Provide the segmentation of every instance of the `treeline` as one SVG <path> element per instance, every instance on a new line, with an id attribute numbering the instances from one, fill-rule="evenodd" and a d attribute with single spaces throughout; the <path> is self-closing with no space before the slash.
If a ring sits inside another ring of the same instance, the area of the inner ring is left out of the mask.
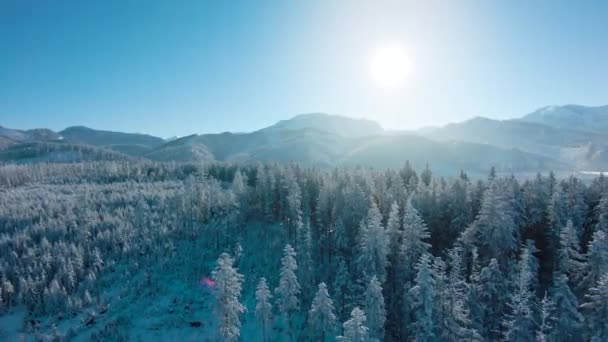
<path id="1" fill-rule="evenodd" d="M 220 256 L 214 272 L 218 336 L 227 341 L 238 340 L 244 308 L 241 295 L 254 293 L 258 303 L 247 311 L 259 319 L 259 339 L 274 340 L 281 335 L 296 340 L 328 340 L 357 341 L 378 340 L 455 341 L 468 340 L 549 341 L 608 340 L 608 182 L 601 176 L 587 184 L 574 177 L 558 180 L 552 174 L 525 180 L 491 174 L 485 180 L 471 180 L 464 171 L 452 178 L 434 177 L 429 167 L 418 174 L 409 164 L 398 170 L 375 170 L 364 168 L 313 169 L 297 165 L 194 165 L 139 162 L 12 165 L 0 166 L 0 266 L 2 281 L 0 296 L 4 310 L 22 304 L 34 315 L 77 312 L 98 299 L 104 288 L 97 278 L 123 264 L 153 265 L 174 255 L 177 240 L 201 239 Z M 264 245 L 284 245 L 283 259 L 245 270 L 244 277 L 235 267 L 245 259 L 261 261 Z M 279 224 L 283 227 L 278 232 L 269 227 Z"/>

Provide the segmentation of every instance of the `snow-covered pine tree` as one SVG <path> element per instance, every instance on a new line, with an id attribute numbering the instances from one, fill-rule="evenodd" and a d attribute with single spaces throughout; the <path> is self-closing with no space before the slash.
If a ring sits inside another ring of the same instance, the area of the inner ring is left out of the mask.
<path id="1" fill-rule="evenodd" d="M 479 341 L 482 339 L 478 332 L 473 328 L 467 301 L 469 297 L 469 285 L 466 283 L 461 254 L 463 252 L 458 248 L 454 248 L 448 251 L 448 262 L 449 270 L 447 274 L 446 284 L 443 290 L 444 293 L 439 295 L 443 303 L 442 308 L 444 309 L 443 316 L 443 322 L 447 323 L 441 335 L 441 340 L 448 341 Z"/>
<path id="2" fill-rule="evenodd" d="M 594 286 L 599 280 L 602 275 L 608 273 L 608 234 L 601 230 L 594 232 L 591 242 L 589 244 L 586 256 L 586 263 L 584 269 L 584 275 L 580 289 L 587 289 Z"/>
<path id="3" fill-rule="evenodd" d="M 585 295 L 586 301 L 581 307 L 585 310 L 587 321 L 589 325 L 591 341 L 594 342 L 599 342 L 608 341 L 608 320 L 605 318 L 608 317 L 608 273 L 601 276 L 595 286 L 589 289 L 588 293 Z"/>
<path id="4" fill-rule="evenodd" d="M 245 307 L 240 303 L 240 299 L 243 279 L 243 275 L 239 274 L 233 266 L 233 259 L 226 253 L 222 253 L 217 261 L 217 265 L 215 269 L 212 273 L 212 277 L 216 285 L 216 316 L 218 319 L 218 335 L 222 341 L 230 342 L 239 340 L 241 324 L 240 315 L 245 311 Z"/>
<path id="5" fill-rule="evenodd" d="M 343 325 L 343 335 L 337 337 L 337 341 L 342 342 L 370 342 L 369 335 L 369 331 L 366 325 L 366 317 L 364 311 L 356 307 L 352 310 L 350 319 L 346 321 Z"/>
<path id="6" fill-rule="evenodd" d="M 496 259 L 491 259 L 489 264 L 481 270 L 479 278 L 479 293 L 481 329 L 480 333 L 484 339 L 491 340 L 501 340 L 503 333 L 502 318 L 507 310 L 507 305 L 509 293 L 508 281 L 504 273 L 500 268 Z"/>
<path id="7" fill-rule="evenodd" d="M 247 185 L 247 183 L 246 176 L 243 175 L 240 170 L 236 170 L 233 179 L 232 183 L 232 187 L 233 193 L 237 196 L 241 196 L 245 193 Z"/>
<path id="8" fill-rule="evenodd" d="M 269 340 L 269 335 L 268 337 L 271 321 L 272 323 L 272 306 L 271 301 L 272 295 L 269 289 L 265 278 L 263 276 L 259 282 L 257 286 L 255 295 L 256 297 L 256 304 L 255 315 L 261 325 L 262 329 L 262 341 L 265 342 Z"/>
<path id="9" fill-rule="evenodd" d="M 514 284 L 515 288 L 511 296 L 509 303 L 510 312 L 506 317 L 504 321 L 506 330 L 504 338 L 508 341 L 534 341 L 534 331 L 535 323 L 534 314 L 535 296 L 533 286 L 533 280 L 536 276 L 531 268 L 532 263 L 531 258 L 535 258 L 528 247 L 523 247 L 518 265 L 518 272 Z"/>
<path id="10" fill-rule="evenodd" d="M 420 259 L 420 257 L 429 251 L 431 247 L 428 241 L 430 234 L 424 221 L 416 209 L 413 205 L 411 200 L 408 200 L 404 213 L 403 220 L 402 244 L 400 253 L 404 271 L 403 280 L 405 284 L 411 283 L 414 279 L 416 275 L 416 266 Z"/>
<path id="11" fill-rule="evenodd" d="M 384 299 L 382 292 L 382 287 L 377 278 L 373 275 L 369 283 L 365 293 L 365 311 L 367 319 L 367 325 L 369 329 L 369 337 L 378 341 L 384 341 L 384 327 L 386 320 L 386 313 Z"/>
<path id="12" fill-rule="evenodd" d="M 608 235 L 608 193 L 603 195 L 598 205 L 595 210 L 596 210 L 598 217 L 598 221 L 595 226 L 595 231 L 602 231 Z"/>
<path id="13" fill-rule="evenodd" d="M 571 284 L 575 284 L 579 283 L 579 280 L 582 275 L 581 272 L 585 265 L 584 258 L 580 252 L 580 245 L 577 233 L 574 228 L 572 221 L 568 220 L 565 227 L 562 229 L 560 239 L 560 245 L 558 267 L 558 272 L 566 274 Z"/>
<path id="14" fill-rule="evenodd" d="M 401 221 L 399 211 L 399 204 L 395 200 L 391 206 L 387 224 L 387 233 L 389 241 L 387 280 L 385 285 L 388 323 L 387 324 L 387 334 L 391 335 L 394 339 L 400 339 L 401 335 L 400 330 L 402 324 L 403 290 L 403 278 L 404 270 L 403 266 L 402 237 Z"/>
<path id="15" fill-rule="evenodd" d="M 284 249 L 284 255 L 282 259 L 282 266 L 280 272 L 279 286 L 275 290 L 277 298 L 277 305 L 288 324 L 290 338 L 293 338 L 295 331 L 293 331 L 294 315 L 299 309 L 299 304 L 300 286 L 297 279 L 296 273 L 298 266 L 295 258 L 296 254 L 291 245 L 287 244 Z"/>
<path id="16" fill-rule="evenodd" d="M 8 280 L 4 279 L 2 283 L 2 288 L 4 289 L 2 290 L 5 300 L 4 299 L 4 304 L 8 309 L 9 307 L 9 310 L 12 305 L 13 299 L 13 295 L 15 291 L 13 284 Z"/>
<path id="17" fill-rule="evenodd" d="M 301 204 L 302 196 L 301 189 L 292 170 L 288 168 L 285 172 L 284 179 L 283 190 L 286 194 L 284 206 L 285 214 L 284 220 L 287 227 L 288 233 L 289 241 L 295 241 L 297 227 L 302 221 L 302 211 Z"/>
<path id="18" fill-rule="evenodd" d="M 552 336 L 557 340 L 575 341 L 581 337 L 584 318 L 578 310 L 578 302 L 575 296 L 570 289 L 568 282 L 568 277 L 564 274 L 556 274 L 550 292 L 551 301 L 555 304 L 555 309 L 554 313 L 555 323 L 552 330 Z"/>
<path id="19" fill-rule="evenodd" d="M 554 325 L 555 317 L 554 318 L 555 305 L 546 292 L 540 304 L 540 318 L 538 328 L 536 334 L 536 342 L 547 342 L 552 340 L 551 338 Z"/>
<path id="20" fill-rule="evenodd" d="M 309 220 L 305 224 L 301 222 L 297 223 L 296 233 L 297 237 L 297 243 L 296 247 L 297 255 L 296 262 L 297 260 L 298 270 L 297 274 L 302 290 L 302 304 L 310 303 L 314 288 L 313 283 L 313 272 L 312 249 L 312 241 Z"/>
<path id="21" fill-rule="evenodd" d="M 548 221 L 549 227 L 546 231 L 548 243 L 547 248 L 547 253 L 550 258 L 549 262 L 553 270 L 557 270 L 559 266 L 560 239 L 562 230 L 566 225 L 569 218 L 569 211 L 567 194 L 562 184 L 561 183 L 556 185 L 549 201 L 548 214 Z"/>
<path id="22" fill-rule="evenodd" d="M 471 250 L 471 267 L 469 287 L 467 303 L 470 313 L 471 323 L 471 327 L 475 329 L 481 335 L 483 332 L 482 322 L 484 309 L 480 299 L 482 285 L 480 281 L 481 272 L 477 247 Z"/>
<path id="23" fill-rule="evenodd" d="M 488 188 L 484 193 L 480 211 L 476 219 L 463 233 L 459 239 L 465 250 L 470 251 L 473 247 L 477 247 L 484 261 L 494 258 L 502 265 L 506 264 L 517 249 L 517 230 L 513 217 L 512 206 L 503 195 L 501 188 L 496 182 L 492 182 Z"/>
<path id="24" fill-rule="evenodd" d="M 388 249 L 388 239 L 387 234 L 382 224 L 382 217 L 380 212 L 376 203 L 373 201 L 368 213 L 365 229 L 361 240 L 360 253 L 358 261 L 359 267 L 366 281 L 375 275 L 380 282 L 384 282 L 386 278 L 386 273 Z"/>
<path id="25" fill-rule="evenodd" d="M 430 186 L 432 178 L 432 172 L 430 168 L 428 162 L 425 166 L 424 170 L 422 171 L 420 175 L 420 179 L 426 186 Z"/>
<path id="26" fill-rule="evenodd" d="M 530 281 L 531 288 L 534 294 L 536 294 L 539 288 L 539 281 L 538 276 L 540 268 L 539 259 L 534 255 L 540 251 L 537 249 L 533 240 L 526 240 L 524 247 L 527 251 L 527 253 L 530 257 L 527 258 L 528 264 L 529 269 L 532 275 L 533 275 Z"/>
<path id="27" fill-rule="evenodd" d="M 409 328 L 410 334 L 416 341 L 425 342 L 429 342 L 438 340 L 434 334 L 433 312 L 434 306 L 434 281 L 431 272 L 431 258 L 429 254 L 423 254 L 420 259 L 416 267 L 417 273 L 413 287 L 409 291 L 409 297 L 411 312 L 414 318 L 414 321 Z"/>
<path id="28" fill-rule="evenodd" d="M 318 290 L 312 302 L 311 308 L 309 312 L 309 323 L 311 328 L 310 332 L 314 335 L 314 340 L 324 342 L 328 338 L 333 335 L 336 323 L 336 317 L 332 299 L 330 298 L 326 284 L 323 282 L 318 285 Z"/>
<path id="29" fill-rule="evenodd" d="M 447 266 L 446 262 L 440 257 L 434 257 L 431 269 L 431 275 L 434 282 L 434 296 L 433 301 L 434 305 L 433 310 L 434 335 L 440 340 L 444 334 L 447 335 L 449 331 L 451 317 L 450 316 L 451 307 L 448 296 L 449 290 L 448 292 Z"/>
<path id="30" fill-rule="evenodd" d="M 351 310 L 352 300 L 352 292 L 350 275 L 346 264 L 343 258 L 339 257 L 336 273 L 333 285 L 334 301 L 337 315 L 340 320 L 344 320 Z"/>

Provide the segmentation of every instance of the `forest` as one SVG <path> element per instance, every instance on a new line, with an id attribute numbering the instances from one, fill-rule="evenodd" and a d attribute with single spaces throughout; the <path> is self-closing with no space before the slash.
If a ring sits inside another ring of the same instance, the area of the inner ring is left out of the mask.
<path id="1" fill-rule="evenodd" d="M 602 175 L 588 181 L 572 176 L 561 179 L 550 173 L 524 179 L 496 173 L 490 166 L 484 179 L 470 178 L 465 171 L 454 170 L 454 177 L 436 177 L 428 165 L 418 171 L 408 162 L 396 170 L 361 167 L 316 168 L 299 164 L 173 163 L 127 160 L 102 162 L 7 164 L 0 166 L 0 320 L 20 314 L 13 327 L 22 341 L 106 341 L 171 340 L 168 336 L 188 336 L 184 340 L 219 341 L 608 341 L 608 180 Z M 0 339 L 9 341 L 12 336 L 5 324 L 0 324 Z"/>

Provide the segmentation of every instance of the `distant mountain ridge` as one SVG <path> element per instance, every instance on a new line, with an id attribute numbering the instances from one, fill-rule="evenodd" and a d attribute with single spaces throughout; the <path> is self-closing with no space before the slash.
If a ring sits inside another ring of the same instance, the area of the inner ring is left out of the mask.
<path id="1" fill-rule="evenodd" d="M 108 160 L 138 158 L 162 161 L 189 162 L 209 162 L 220 161 L 249 162 L 264 161 L 287 162 L 293 161 L 316 166 L 363 165 L 378 167 L 400 167 L 407 159 L 419 168 L 428 163 L 439 173 L 453 173 L 461 169 L 474 173 L 483 174 L 493 165 L 503 172 L 518 173 L 541 172 L 551 170 L 608 170 L 608 130 L 601 129 L 601 123 L 591 125 L 587 116 L 599 121 L 608 118 L 607 107 L 589 107 L 569 105 L 561 107 L 545 107 L 519 119 L 497 120 L 480 117 L 440 127 L 431 127 L 415 131 L 387 131 L 374 121 L 320 113 L 301 114 L 287 120 L 282 120 L 271 126 L 249 133 L 196 134 L 169 140 L 143 134 L 102 131 L 80 126 L 70 127 L 58 133 L 43 129 L 23 131 L 0 128 L 0 161 L 11 162 L 59 161 L 100 159 Z M 24 149 L 26 143 L 37 143 Z M 27 159 L 18 157 L 27 153 Z M 65 153 L 77 149 L 78 153 Z"/>
<path id="2" fill-rule="evenodd" d="M 137 156 L 147 152 L 156 147 L 163 145 L 166 142 L 161 138 L 149 135 L 136 133 L 126 133 L 109 131 L 97 130 L 82 126 L 72 126 L 58 133 L 71 143 L 79 144 L 83 144 L 111 149 L 125 154 Z"/>
<path id="3" fill-rule="evenodd" d="M 608 105 L 604 106 L 590 107 L 578 105 L 567 105 L 563 106 L 549 106 L 541 108 L 521 118 L 522 121 L 539 123 L 558 128 L 563 128 L 604 133 L 608 132 Z"/>
<path id="4" fill-rule="evenodd" d="M 558 160 L 569 165 L 576 170 L 608 170 L 608 125 L 606 129 L 595 128 L 589 130 L 586 116 L 597 118 L 599 128 L 602 120 L 608 120 L 608 112 L 603 112 L 608 106 L 602 107 L 588 107 L 568 105 L 561 107 L 554 106 L 541 109 L 527 115 L 520 119 L 500 120 L 479 117 L 421 132 L 425 136 L 438 141 L 463 141 L 491 145 L 504 148 L 513 148 Z"/>
<path id="5" fill-rule="evenodd" d="M 291 130 L 310 129 L 314 129 L 325 132 L 340 135 L 344 137 L 359 137 L 383 134 L 384 130 L 377 122 L 371 120 L 365 119 L 350 118 L 348 117 L 323 113 L 309 113 L 307 114 L 301 114 L 287 120 L 282 120 L 272 126 L 262 129 L 261 131 Z"/>

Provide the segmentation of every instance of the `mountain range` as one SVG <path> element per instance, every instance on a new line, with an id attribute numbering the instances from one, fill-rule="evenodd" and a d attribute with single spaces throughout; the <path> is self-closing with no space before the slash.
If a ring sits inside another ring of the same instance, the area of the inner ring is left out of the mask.
<path id="1" fill-rule="evenodd" d="M 608 170 L 608 106 L 594 107 L 567 105 L 544 107 L 518 119 L 498 120 L 480 117 L 439 127 L 403 132 L 386 131 L 374 121 L 320 113 L 302 114 L 250 133 L 196 134 L 180 138 L 164 139 L 150 135 L 97 130 L 80 126 L 70 127 L 57 133 L 48 129 L 18 130 L 0 127 L 0 162 L 30 163 L 35 162 L 65 162 L 85 160 L 113 160 L 144 159 L 163 161 L 206 163 L 216 161 L 251 162 L 259 161 L 296 162 L 322 167 L 346 165 L 361 165 L 381 168 L 402 166 L 407 160 L 420 169 L 428 162 L 438 174 L 452 174 L 461 169 L 474 174 L 486 174 L 491 165 L 501 172 L 516 174 L 542 172 L 550 170 L 568 172 Z"/>

